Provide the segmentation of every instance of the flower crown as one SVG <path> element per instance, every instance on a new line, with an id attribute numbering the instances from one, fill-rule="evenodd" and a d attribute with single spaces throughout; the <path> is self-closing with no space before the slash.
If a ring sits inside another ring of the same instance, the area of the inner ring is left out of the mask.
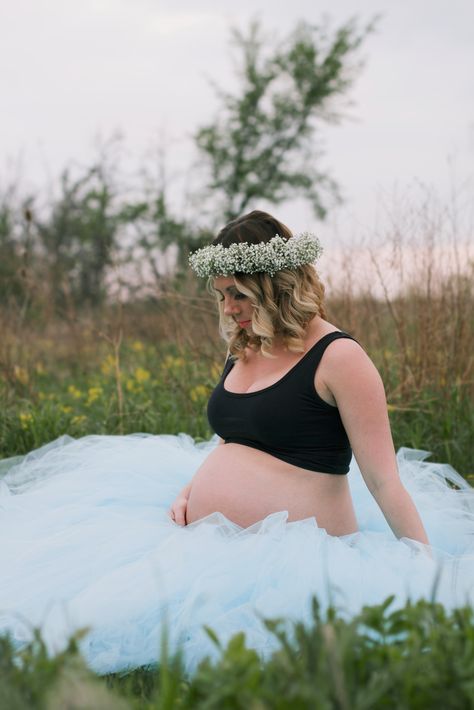
<path id="1" fill-rule="evenodd" d="M 277 234 L 270 241 L 254 244 L 245 242 L 233 243 L 226 248 L 222 244 L 206 246 L 190 254 L 189 259 L 190 266 L 199 277 L 222 276 L 229 276 L 235 273 L 253 274 L 260 272 L 268 273 L 272 277 L 279 271 L 286 269 L 293 269 L 304 264 L 312 263 L 322 254 L 322 248 L 318 239 L 315 235 L 308 232 L 304 232 L 291 238 L 286 239 Z"/>

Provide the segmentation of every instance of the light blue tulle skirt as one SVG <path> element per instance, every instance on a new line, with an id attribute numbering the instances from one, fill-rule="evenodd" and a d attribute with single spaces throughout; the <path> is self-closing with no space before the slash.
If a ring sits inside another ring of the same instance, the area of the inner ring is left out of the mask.
<path id="1" fill-rule="evenodd" d="M 419 511 L 431 542 L 432 555 L 427 555 L 424 546 L 408 539 L 396 540 L 367 489 L 353 458 L 349 479 L 360 531 L 340 538 L 328 535 L 313 518 L 287 523 L 287 511 L 278 511 L 245 530 L 217 512 L 183 528 L 177 525 L 166 514 L 171 503 L 218 441 L 197 444 L 188 436 L 134 434 L 125 436 L 62 437 L 22 458 L 0 461 L 0 634 L 9 634 L 18 648 L 31 639 L 33 627 L 40 628 L 51 654 L 63 649 L 73 631 L 88 628 L 79 646 L 89 666 L 98 673 L 122 671 L 159 662 L 163 628 L 168 630 L 168 649 L 182 648 L 186 671 L 191 674 L 204 656 L 218 657 L 220 651 L 203 627 L 212 627 L 223 646 L 237 631 L 245 631 L 247 645 L 266 658 L 280 645 L 261 618 L 285 618 L 290 634 L 292 619 L 311 623 L 311 599 L 314 594 L 324 610 L 330 603 L 350 617 L 367 604 L 377 604 L 394 594 L 394 605 L 402 605 L 409 599 L 436 599 L 450 608 L 474 603 L 474 489 L 448 465 L 425 462 L 428 452 L 402 449 L 397 454 L 400 474 Z"/>

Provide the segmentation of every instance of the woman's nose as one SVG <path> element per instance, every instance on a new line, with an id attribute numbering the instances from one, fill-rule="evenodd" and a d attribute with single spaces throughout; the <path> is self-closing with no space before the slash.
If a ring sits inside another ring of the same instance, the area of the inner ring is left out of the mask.
<path id="1" fill-rule="evenodd" d="M 229 300 L 225 302 L 224 307 L 224 315 L 229 316 L 237 312 L 238 312 L 239 308 L 237 304 L 234 302 L 230 300 Z"/>

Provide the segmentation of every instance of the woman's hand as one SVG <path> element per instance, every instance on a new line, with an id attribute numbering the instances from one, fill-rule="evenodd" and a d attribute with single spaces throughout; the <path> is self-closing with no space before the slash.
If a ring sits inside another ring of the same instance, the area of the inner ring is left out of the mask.
<path id="1" fill-rule="evenodd" d="M 172 504 L 168 512 L 169 518 L 179 525 L 184 526 L 187 524 L 186 517 L 186 512 L 188 499 L 190 492 L 191 488 L 191 484 L 188 484 L 178 495 Z"/>
<path id="2" fill-rule="evenodd" d="M 168 513 L 172 520 L 179 525 L 184 526 L 186 525 L 186 511 L 188 498 L 180 494 L 175 500 L 172 504 Z"/>

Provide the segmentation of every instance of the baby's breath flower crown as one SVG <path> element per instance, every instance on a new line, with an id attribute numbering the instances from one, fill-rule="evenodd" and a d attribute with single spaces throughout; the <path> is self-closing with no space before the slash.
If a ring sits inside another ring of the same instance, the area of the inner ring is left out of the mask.
<path id="1" fill-rule="evenodd" d="M 260 272 L 268 273 L 272 277 L 279 271 L 286 269 L 293 269 L 304 264 L 312 263 L 322 254 L 322 248 L 318 239 L 313 233 L 305 232 L 288 239 L 284 239 L 278 234 L 269 241 L 255 244 L 245 242 L 233 243 L 226 248 L 221 244 L 204 247 L 190 254 L 189 259 L 190 266 L 199 277 L 222 276 L 229 276 L 235 273 L 253 274 Z"/>

